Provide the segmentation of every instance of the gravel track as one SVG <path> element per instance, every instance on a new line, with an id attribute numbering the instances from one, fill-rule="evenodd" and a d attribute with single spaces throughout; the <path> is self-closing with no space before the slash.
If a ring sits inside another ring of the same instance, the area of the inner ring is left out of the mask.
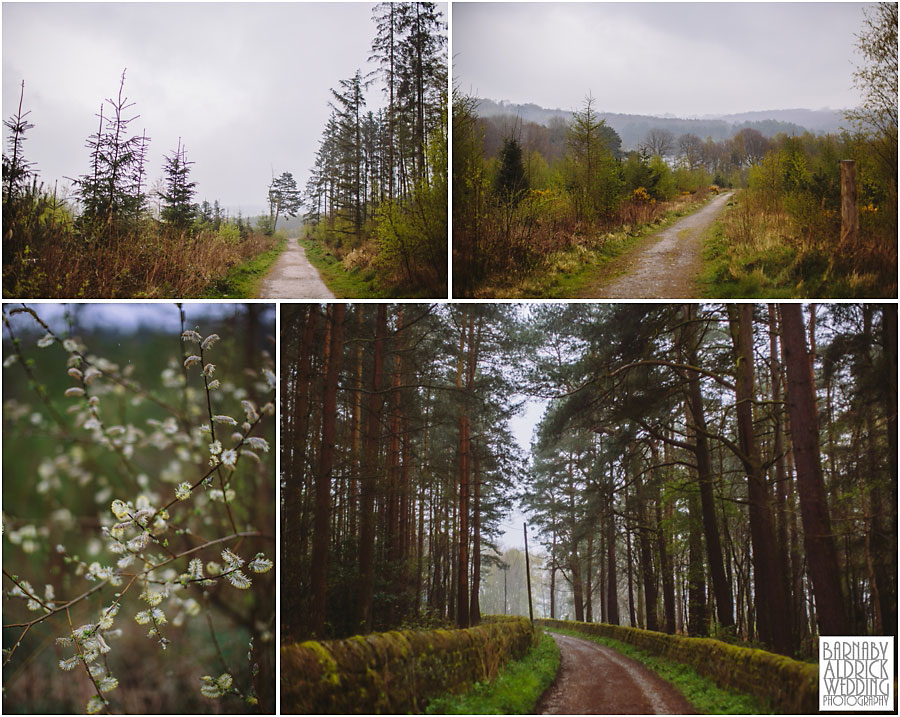
<path id="1" fill-rule="evenodd" d="M 582 296 L 586 298 L 697 298 L 696 280 L 702 264 L 702 236 L 726 205 L 732 193 L 728 192 L 715 197 L 699 211 L 680 220 L 650 239 L 650 244 L 617 260 L 613 271 L 624 269 L 625 273 L 607 282 L 601 282 L 586 289 Z"/>
<path id="2" fill-rule="evenodd" d="M 282 299 L 334 299 L 334 295 L 323 282 L 316 270 L 307 259 L 304 248 L 294 239 L 289 239 L 287 247 L 279 257 L 260 287 L 259 298 Z"/>
<path id="3" fill-rule="evenodd" d="M 534 714 L 695 714 L 693 707 L 674 687 L 638 662 L 602 645 L 588 640 L 550 632 L 560 649 L 561 659 L 556 679 L 537 704 Z"/>

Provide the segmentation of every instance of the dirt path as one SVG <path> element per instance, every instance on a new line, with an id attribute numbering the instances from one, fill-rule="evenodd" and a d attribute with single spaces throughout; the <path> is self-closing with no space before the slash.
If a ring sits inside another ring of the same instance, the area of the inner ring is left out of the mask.
<path id="1" fill-rule="evenodd" d="M 610 280 L 602 280 L 586 288 L 580 295 L 584 298 L 697 298 L 696 279 L 701 267 L 702 253 L 702 234 L 724 208 L 731 193 L 726 193 L 716 197 L 699 211 L 680 220 L 658 234 L 649 238 L 649 244 L 614 261 L 610 268 L 610 274 L 625 273 Z"/>
<path id="2" fill-rule="evenodd" d="M 561 654 L 560 668 L 556 678 L 536 706 L 535 714 L 696 714 L 687 700 L 670 685 L 639 663 L 611 649 L 587 640 L 554 633 L 550 633 L 558 644 Z"/>
<path id="3" fill-rule="evenodd" d="M 306 258 L 305 250 L 298 243 L 296 239 L 289 239 L 287 247 L 282 253 L 262 283 L 260 289 L 259 298 L 284 299 L 330 299 L 335 297 L 322 281 L 317 271 Z"/>

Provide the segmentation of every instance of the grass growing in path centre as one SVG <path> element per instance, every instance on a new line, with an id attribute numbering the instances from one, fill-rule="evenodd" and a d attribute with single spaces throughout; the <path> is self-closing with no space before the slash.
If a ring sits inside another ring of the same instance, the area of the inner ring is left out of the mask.
<path id="1" fill-rule="evenodd" d="M 553 680 L 558 669 L 560 658 L 559 650 L 553 638 L 543 632 L 537 646 L 530 649 L 522 659 L 509 662 L 493 681 L 488 683 L 476 683 L 466 694 L 444 696 L 433 699 L 426 709 L 426 714 L 530 714 L 541 696 Z"/>
<path id="2" fill-rule="evenodd" d="M 721 688 L 711 679 L 698 674 L 691 666 L 651 654 L 626 643 L 612 639 L 554 627 L 552 631 L 578 638 L 590 640 L 615 650 L 641 663 L 674 686 L 692 704 L 699 714 L 771 714 L 772 710 L 760 700 L 752 696 L 738 693 Z"/>

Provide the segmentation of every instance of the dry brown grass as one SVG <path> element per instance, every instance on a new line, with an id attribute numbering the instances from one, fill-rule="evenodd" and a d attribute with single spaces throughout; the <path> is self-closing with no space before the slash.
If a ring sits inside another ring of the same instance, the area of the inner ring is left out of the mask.
<path id="1" fill-rule="evenodd" d="M 213 232 L 202 232 L 195 236 L 165 231 L 154 222 L 146 221 L 134 233 L 102 240 L 89 240 L 58 226 L 37 227 L 23 235 L 4 237 L 3 298 L 167 298 L 200 296 L 212 281 L 225 275 L 229 269 L 274 246 L 276 239 L 256 233 L 238 243 L 228 242 Z"/>

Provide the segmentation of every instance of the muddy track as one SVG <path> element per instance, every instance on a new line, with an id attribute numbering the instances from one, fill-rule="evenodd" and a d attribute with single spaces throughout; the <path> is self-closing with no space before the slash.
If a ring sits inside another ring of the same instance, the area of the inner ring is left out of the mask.
<path id="1" fill-rule="evenodd" d="M 602 279 L 585 288 L 579 295 L 584 298 L 696 298 L 698 292 L 696 281 L 702 265 L 702 238 L 705 231 L 718 216 L 731 196 L 730 192 L 715 197 L 699 211 L 680 220 L 661 232 L 651 237 L 636 250 L 616 259 L 605 274 L 622 274 L 607 280 Z"/>
<path id="2" fill-rule="evenodd" d="M 258 298 L 281 299 L 330 299 L 335 297 L 321 279 L 318 273 L 306 257 L 305 251 L 295 239 L 289 239 L 287 247 L 281 254 L 261 285 Z"/>
<path id="3" fill-rule="evenodd" d="M 554 682 L 544 694 L 535 709 L 535 714 L 697 714 L 690 703 L 671 685 L 636 661 L 598 643 L 550 632 L 560 649 L 561 657 L 560 667 Z"/>

